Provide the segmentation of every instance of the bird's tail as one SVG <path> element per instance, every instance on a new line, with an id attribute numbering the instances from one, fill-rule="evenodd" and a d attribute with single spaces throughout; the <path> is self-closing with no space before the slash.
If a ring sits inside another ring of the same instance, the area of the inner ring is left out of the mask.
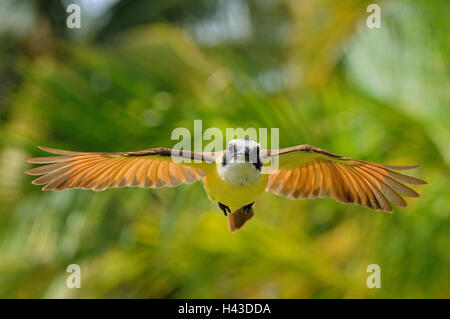
<path id="1" fill-rule="evenodd" d="M 252 209 L 246 211 L 243 206 L 241 208 L 237 210 L 233 213 L 232 214 L 228 214 L 228 220 L 229 228 L 231 232 L 234 232 L 241 228 L 245 223 L 253 217 L 254 213 L 253 208 L 250 208 Z"/>

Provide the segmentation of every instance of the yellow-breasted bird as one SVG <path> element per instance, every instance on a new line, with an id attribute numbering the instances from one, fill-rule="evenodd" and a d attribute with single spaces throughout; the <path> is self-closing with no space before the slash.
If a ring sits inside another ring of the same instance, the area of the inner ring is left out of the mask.
<path id="1" fill-rule="evenodd" d="M 141 187 L 152 188 L 177 186 L 182 183 L 190 184 L 202 179 L 207 194 L 211 201 L 217 202 L 220 208 L 228 218 L 229 228 L 234 231 L 242 227 L 254 214 L 252 207 L 255 201 L 265 190 L 294 199 L 330 197 L 340 202 L 358 204 L 375 210 L 392 211 L 390 203 L 400 206 L 408 206 L 402 196 L 419 197 L 418 193 L 402 183 L 418 185 L 427 183 L 423 180 L 396 172 L 400 170 L 408 170 L 419 166 L 398 166 L 384 165 L 342 156 L 308 145 L 302 145 L 275 150 L 261 150 L 258 143 L 247 138 L 230 140 L 226 150 L 212 153 L 194 152 L 164 148 L 156 148 L 134 152 L 98 153 L 76 152 L 40 147 L 44 151 L 61 156 L 30 158 L 26 162 L 45 165 L 25 171 L 30 175 L 43 175 L 31 182 L 36 185 L 45 185 L 42 190 L 62 190 L 74 188 L 89 189 L 96 191 L 117 187 Z M 261 168 L 276 157 L 279 161 L 279 168 L 270 174 L 263 174 Z"/>

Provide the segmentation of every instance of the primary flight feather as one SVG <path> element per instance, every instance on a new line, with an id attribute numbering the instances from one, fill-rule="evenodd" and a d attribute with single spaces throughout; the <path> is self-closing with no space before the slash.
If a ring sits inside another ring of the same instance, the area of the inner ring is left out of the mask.
<path id="1" fill-rule="evenodd" d="M 345 157 L 308 145 L 302 145 L 276 150 L 261 150 L 259 144 L 247 138 L 231 140 L 226 150 L 213 153 L 206 153 L 174 150 L 166 148 L 156 148 L 135 152 L 99 153 L 76 152 L 40 147 L 43 151 L 60 156 L 29 158 L 26 162 L 44 165 L 25 171 L 30 175 L 42 175 L 31 182 L 36 185 L 44 185 L 42 190 L 62 190 L 74 188 L 89 189 L 96 191 L 117 187 L 143 187 L 152 188 L 177 186 L 183 183 L 190 184 L 202 179 L 207 194 L 211 201 L 217 202 L 220 208 L 228 218 L 229 228 L 234 231 L 242 227 L 254 214 L 252 206 L 257 198 L 265 191 L 293 199 L 329 197 L 341 202 L 362 205 L 375 210 L 392 211 L 391 204 L 404 207 L 408 205 L 402 196 L 411 197 L 419 197 L 418 193 L 404 184 L 421 185 L 427 182 L 398 172 L 419 166 L 398 166 L 384 165 Z M 270 174 L 262 174 L 262 167 L 275 158 L 279 159 L 279 169 Z"/>

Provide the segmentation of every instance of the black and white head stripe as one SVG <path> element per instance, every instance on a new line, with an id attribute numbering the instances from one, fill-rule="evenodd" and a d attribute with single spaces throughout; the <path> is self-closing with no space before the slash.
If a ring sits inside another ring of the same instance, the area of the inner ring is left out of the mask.
<path id="1" fill-rule="evenodd" d="M 222 166 L 235 160 L 241 159 L 248 163 L 254 164 L 257 169 L 261 171 L 262 163 L 260 157 L 260 145 L 256 142 L 247 137 L 245 138 L 240 138 L 231 140 L 228 144 L 227 150 L 223 156 L 222 161 Z"/>

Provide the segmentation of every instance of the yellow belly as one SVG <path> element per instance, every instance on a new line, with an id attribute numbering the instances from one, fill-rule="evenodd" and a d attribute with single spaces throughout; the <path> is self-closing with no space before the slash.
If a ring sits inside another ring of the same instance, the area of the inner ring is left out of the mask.
<path id="1" fill-rule="evenodd" d="M 246 186 L 233 185 L 228 182 L 221 179 L 216 169 L 211 169 L 206 175 L 203 180 L 204 186 L 210 200 L 219 202 L 229 207 L 232 212 L 233 212 L 242 207 L 255 201 L 265 190 L 268 180 L 268 174 L 262 174 L 260 181 L 254 184 Z"/>

